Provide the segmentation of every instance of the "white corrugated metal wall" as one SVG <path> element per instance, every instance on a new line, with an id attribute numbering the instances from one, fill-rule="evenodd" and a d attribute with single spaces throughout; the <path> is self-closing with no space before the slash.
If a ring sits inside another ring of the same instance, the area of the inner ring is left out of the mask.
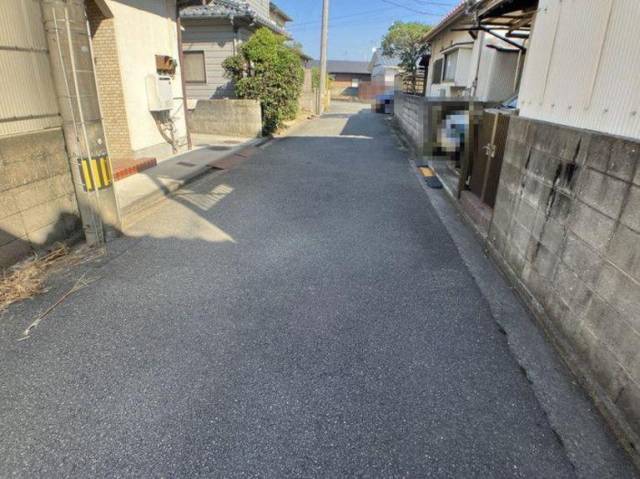
<path id="1" fill-rule="evenodd" d="M 40 0 L 0 0 L 0 136 L 24 133 L 59 126 L 61 122 L 51 74 L 46 41 L 41 13 Z"/>
<path id="2" fill-rule="evenodd" d="M 637 29 L 640 24 L 640 2 L 636 0 L 540 0 L 520 90 L 520 104 L 522 116 L 636 139 L 640 139 L 640 34 Z"/>

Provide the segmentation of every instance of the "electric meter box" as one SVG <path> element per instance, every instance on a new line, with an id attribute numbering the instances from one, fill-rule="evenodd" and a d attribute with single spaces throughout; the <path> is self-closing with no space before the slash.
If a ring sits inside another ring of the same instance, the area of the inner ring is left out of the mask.
<path id="1" fill-rule="evenodd" d="M 173 106 L 173 93 L 171 77 L 151 74 L 146 77 L 146 85 L 149 111 L 154 112 L 158 112 L 171 110 Z"/>

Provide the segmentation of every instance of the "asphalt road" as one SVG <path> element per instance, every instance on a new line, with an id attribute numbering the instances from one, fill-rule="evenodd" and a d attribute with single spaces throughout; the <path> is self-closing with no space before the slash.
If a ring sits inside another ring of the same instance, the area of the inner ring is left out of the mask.
<path id="1" fill-rule="evenodd" d="M 16 342 L 18 332 L 78 275 L 73 271 L 57 280 L 49 294 L 14 309 L 0 327 L 0 476 L 5 477 L 486 477 L 575 478 L 575 469 L 494 319 L 484 298 L 383 118 L 344 104 L 288 137 L 271 144 L 231 171 L 206 177 L 147 213 L 124 238 L 112 243 L 107 259 L 82 268 L 95 282 L 55 308 L 28 341 Z"/>

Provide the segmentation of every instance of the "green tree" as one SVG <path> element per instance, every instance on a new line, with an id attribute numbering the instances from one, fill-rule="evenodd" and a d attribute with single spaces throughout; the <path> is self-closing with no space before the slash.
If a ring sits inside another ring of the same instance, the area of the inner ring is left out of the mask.
<path id="1" fill-rule="evenodd" d="M 429 52 L 429 45 L 423 40 L 424 36 L 431 30 L 432 26 L 417 22 L 406 22 L 396 21 L 391 26 L 382 41 L 382 51 L 383 55 L 391 57 L 398 57 L 400 61 L 400 66 L 406 74 L 411 75 L 413 91 L 415 94 L 417 75 L 418 63 L 423 56 Z"/>
<path id="2" fill-rule="evenodd" d="M 286 44 L 287 40 L 284 36 L 279 35 L 266 28 L 259 28 L 247 42 L 243 44 L 238 55 L 227 58 L 223 63 L 226 75 L 234 81 L 235 94 L 238 98 L 259 100 L 262 108 L 263 124 L 263 130 L 265 134 L 273 133 L 281 125 L 284 120 L 295 118 L 297 112 L 304 79 L 304 72 L 299 52 Z"/>

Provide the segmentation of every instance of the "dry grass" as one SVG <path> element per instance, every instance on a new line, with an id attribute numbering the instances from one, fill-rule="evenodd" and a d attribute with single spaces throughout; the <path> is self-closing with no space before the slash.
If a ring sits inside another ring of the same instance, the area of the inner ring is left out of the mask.
<path id="1" fill-rule="evenodd" d="M 47 254 L 42 256 L 36 255 L 4 271 L 0 277 L 0 313 L 4 312 L 11 304 L 31 298 L 44 291 L 44 287 L 48 271 L 69 254 L 69 247 L 63 244 L 56 244 Z"/>

